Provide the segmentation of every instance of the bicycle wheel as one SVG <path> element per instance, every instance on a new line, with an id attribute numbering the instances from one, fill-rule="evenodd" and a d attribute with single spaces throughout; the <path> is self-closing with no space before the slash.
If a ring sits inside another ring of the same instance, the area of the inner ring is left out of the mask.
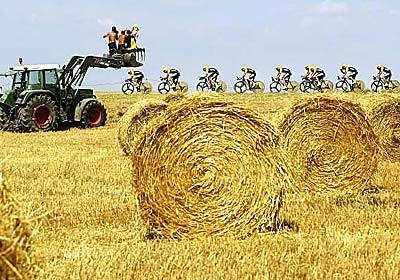
<path id="1" fill-rule="evenodd" d="M 241 93 L 241 94 L 246 92 L 247 88 L 245 82 L 243 81 L 239 81 L 235 83 L 234 87 L 234 91 L 237 93 Z"/>
<path id="2" fill-rule="evenodd" d="M 400 82 L 396 80 L 392 80 L 389 85 L 389 89 L 392 91 L 399 91 L 400 89 Z"/>
<path id="3" fill-rule="evenodd" d="M 349 92 L 350 90 L 350 86 L 345 80 L 341 80 L 337 82 L 335 88 L 340 91 L 345 92 Z"/>
<path id="4" fill-rule="evenodd" d="M 304 93 L 310 93 L 311 91 L 311 87 L 312 89 L 311 83 L 308 81 L 303 81 L 302 83 L 301 81 L 300 87 L 300 91 Z"/>
<path id="5" fill-rule="evenodd" d="M 198 83 L 196 87 L 197 91 L 201 92 L 205 92 L 209 91 L 209 89 L 208 84 L 204 81 L 202 81 Z"/>
<path id="6" fill-rule="evenodd" d="M 359 80 L 356 80 L 354 85 L 353 88 L 354 92 L 364 92 L 366 89 L 366 85 L 363 81 Z"/>
<path id="7" fill-rule="evenodd" d="M 158 86 L 158 90 L 160 94 L 165 94 L 169 93 L 171 89 L 170 85 L 166 82 L 161 82 Z"/>
<path id="8" fill-rule="evenodd" d="M 287 91 L 290 92 L 295 93 L 293 92 L 298 92 L 300 88 L 300 86 L 298 82 L 294 81 L 290 81 L 288 85 L 288 87 Z"/>
<path id="9" fill-rule="evenodd" d="M 227 84 L 225 82 L 221 81 L 219 82 L 218 83 L 216 88 L 216 92 L 219 93 L 225 93 L 227 90 Z"/>
<path id="10" fill-rule="evenodd" d="M 128 95 L 133 94 L 134 90 L 134 85 L 132 83 L 128 82 L 127 82 L 123 84 L 121 90 L 122 88 L 122 92 L 126 95 Z"/>
<path id="11" fill-rule="evenodd" d="M 334 87 L 334 85 L 332 81 L 328 80 L 324 80 L 322 84 L 322 92 L 333 91 Z"/>
<path id="12" fill-rule="evenodd" d="M 282 86 L 279 82 L 275 81 L 271 83 L 270 88 L 270 92 L 273 93 L 280 93 L 282 90 Z"/>
<path id="13" fill-rule="evenodd" d="M 381 92 L 384 88 L 384 86 L 382 82 L 380 81 L 374 81 L 371 86 L 371 90 L 374 92 Z"/>
<path id="14" fill-rule="evenodd" d="M 265 84 L 261 81 L 256 81 L 253 87 L 253 92 L 256 93 L 264 93 L 265 89 Z"/>
<path id="15" fill-rule="evenodd" d="M 140 92 L 143 94 L 150 94 L 152 92 L 153 88 L 152 84 L 149 82 L 145 82 L 140 85 Z"/>
<path id="16" fill-rule="evenodd" d="M 177 87 L 177 92 L 182 93 L 184 94 L 188 92 L 189 87 L 188 83 L 184 82 L 179 82 L 178 89 Z"/>

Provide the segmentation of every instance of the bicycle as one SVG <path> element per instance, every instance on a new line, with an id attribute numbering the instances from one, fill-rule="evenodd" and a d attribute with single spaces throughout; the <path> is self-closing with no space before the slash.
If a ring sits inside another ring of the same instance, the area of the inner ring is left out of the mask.
<path id="1" fill-rule="evenodd" d="M 298 82 L 294 81 L 288 81 L 290 82 L 286 85 L 283 80 L 275 77 L 272 77 L 272 82 L 270 86 L 270 92 L 272 93 L 291 92 L 297 92 L 300 88 L 300 86 Z"/>
<path id="2" fill-rule="evenodd" d="M 250 87 L 248 82 L 243 78 L 245 77 L 237 77 L 237 81 L 234 85 L 234 91 L 237 93 L 244 93 L 248 91 L 252 91 L 254 93 L 263 93 L 265 89 L 265 84 L 261 81 L 255 81 L 252 85 L 251 87 Z"/>
<path id="3" fill-rule="evenodd" d="M 176 86 L 166 77 L 160 77 L 161 81 L 159 85 L 158 86 L 158 90 L 160 94 L 167 94 L 171 92 L 171 90 Z M 178 82 L 178 84 L 174 90 L 175 91 L 179 93 L 187 93 L 189 89 L 189 87 L 188 83 L 184 82 Z"/>
<path id="4" fill-rule="evenodd" d="M 126 95 L 130 95 L 134 93 L 149 94 L 152 92 L 153 88 L 152 84 L 149 82 L 141 82 L 137 85 L 135 87 L 135 85 L 132 81 L 132 79 L 127 79 L 123 85 L 122 86 L 122 92 Z"/>
<path id="5" fill-rule="evenodd" d="M 311 79 L 305 76 L 302 76 L 302 81 L 300 84 L 300 88 L 301 92 L 305 93 L 309 93 L 317 91 L 320 92 L 330 91 L 333 90 L 334 86 L 333 82 L 332 82 L 328 80 L 322 80 L 322 82 L 321 86 L 317 86 L 316 81 L 315 79 Z"/>
<path id="6" fill-rule="evenodd" d="M 227 87 L 226 83 L 221 81 L 217 82 L 217 84 L 213 85 L 210 83 L 209 79 L 205 76 L 199 78 L 200 80 L 196 87 L 197 91 L 202 92 L 207 92 L 211 90 L 211 91 L 219 93 L 223 93 L 226 92 L 227 88 Z"/>
<path id="7" fill-rule="evenodd" d="M 371 90 L 374 92 L 380 92 L 384 90 L 389 91 L 400 90 L 400 82 L 396 80 L 392 80 L 388 82 L 390 83 L 385 82 L 381 77 L 375 76 L 373 78 L 373 82 L 371 86 Z"/>
<path id="8" fill-rule="evenodd" d="M 335 88 L 340 91 L 347 92 L 363 92 L 366 90 L 366 86 L 364 82 L 360 80 L 356 80 L 353 82 L 349 79 L 343 76 L 341 78 L 339 75 L 338 79 L 338 83 L 337 81 Z"/>

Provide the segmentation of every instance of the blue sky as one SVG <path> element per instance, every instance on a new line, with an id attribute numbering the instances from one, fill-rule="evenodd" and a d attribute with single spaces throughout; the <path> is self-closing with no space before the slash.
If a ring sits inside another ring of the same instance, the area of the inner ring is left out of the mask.
<path id="1" fill-rule="evenodd" d="M 181 70 L 183 79 L 194 85 L 204 64 L 216 66 L 221 71 L 222 79 L 231 84 L 239 73 L 241 65 L 249 65 L 257 70 L 259 79 L 269 82 L 276 64 L 286 65 L 293 70 L 295 79 L 299 80 L 306 64 L 316 64 L 325 69 L 329 78 L 335 80 L 338 75 L 338 69 L 342 63 L 354 64 L 361 72 L 360 77 L 369 83 L 377 65 L 383 62 L 392 68 L 396 77 L 396 71 L 400 71 L 400 63 L 397 50 L 400 45 L 400 37 L 397 29 L 400 21 L 400 2 L 392 0 L 371 1 L 355 0 L 331 0 L 277 1 L 255 0 L 240 1 L 184 0 L 111 1 L 77 0 L 14 0 L 3 3 L 0 7 L 0 22 L 3 32 L 3 41 L 0 47 L 0 71 L 6 71 L 9 65 L 16 64 L 18 56 L 24 56 L 26 64 L 45 63 L 65 64 L 73 54 L 92 54 L 101 55 L 107 51 L 106 42 L 101 38 L 112 26 L 129 27 L 136 23 L 142 28 L 139 44 L 147 49 L 147 61 L 142 70 L 154 84 L 161 74 L 160 69 L 167 65 Z M 100 90 L 110 89 L 117 90 L 126 76 L 126 70 L 91 70 L 84 84 L 93 85 Z M 5 80 L 1 78 L 0 83 L 5 84 Z"/>

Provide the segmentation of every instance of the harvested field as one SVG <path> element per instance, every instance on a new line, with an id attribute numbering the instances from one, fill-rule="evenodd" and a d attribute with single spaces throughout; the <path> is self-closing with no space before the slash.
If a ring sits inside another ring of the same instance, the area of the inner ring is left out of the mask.
<path id="1" fill-rule="evenodd" d="M 74 129 L 52 133 L 27 134 L 1 133 L 0 159 L 10 156 L 4 165 L 4 182 L 21 205 L 23 213 L 30 213 L 32 209 L 40 209 L 51 214 L 42 220 L 41 226 L 33 229 L 30 248 L 33 260 L 39 265 L 37 279 L 233 279 L 398 279 L 400 274 L 400 188 L 400 163 L 379 160 L 377 171 L 371 181 L 372 188 L 363 193 L 332 192 L 312 194 L 305 192 L 287 194 L 280 212 L 283 229 L 275 233 L 254 234 L 244 239 L 225 237 L 178 241 L 164 240 L 153 241 L 142 238 L 145 234 L 137 205 L 136 190 L 132 183 L 131 159 L 121 154 L 121 149 L 117 140 L 118 122 L 131 105 L 142 99 L 164 99 L 159 95 L 141 96 L 128 96 L 109 94 L 99 94 L 99 98 L 108 106 L 110 121 L 105 128 L 90 130 Z M 296 95 L 233 95 L 228 98 L 253 110 L 276 127 L 282 122 L 284 114 L 304 96 Z M 349 95 L 350 99 L 360 103 L 369 116 L 377 102 L 385 101 L 386 95 Z"/>

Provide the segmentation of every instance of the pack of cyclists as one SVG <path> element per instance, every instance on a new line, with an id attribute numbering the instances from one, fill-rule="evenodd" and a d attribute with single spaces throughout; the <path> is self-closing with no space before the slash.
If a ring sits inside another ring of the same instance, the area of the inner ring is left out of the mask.
<path id="1" fill-rule="evenodd" d="M 305 75 L 301 78 L 308 81 L 313 85 L 315 89 L 321 89 L 326 77 L 325 71 L 320 67 L 313 65 L 305 65 Z M 210 90 L 215 90 L 217 86 L 220 72 L 216 67 L 205 65 L 202 69 L 204 75 L 203 79 L 208 83 Z M 173 91 L 177 90 L 180 80 L 181 74 L 178 69 L 169 67 L 163 67 L 162 72 L 165 76 L 161 78 L 167 81 Z M 347 64 L 343 64 L 340 69 L 341 77 L 338 79 L 343 79 L 351 86 L 355 85 L 359 71 L 354 66 Z M 289 68 L 282 65 L 277 65 L 275 69 L 276 73 L 275 81 L 279 81 L 283 87 L 287 89 L 292 77 L 292 72 Z M 248 66 L 244 66 L 240 68 L 241 76 L 237 78 L 243 80 L 249 90 L 253 88 L 256 82 L 257 72 L 252 68 Z M 392 81 L 392 71 L 386 66 L 382 64 L 377 66 L 377 72 L 373 79 L 378 81 L 383 84 L 383 88 Z M 142 72 L 135 69 L 128 70 L 129 80 L 135 86 L 143 83 L 144 75 Z"/>

